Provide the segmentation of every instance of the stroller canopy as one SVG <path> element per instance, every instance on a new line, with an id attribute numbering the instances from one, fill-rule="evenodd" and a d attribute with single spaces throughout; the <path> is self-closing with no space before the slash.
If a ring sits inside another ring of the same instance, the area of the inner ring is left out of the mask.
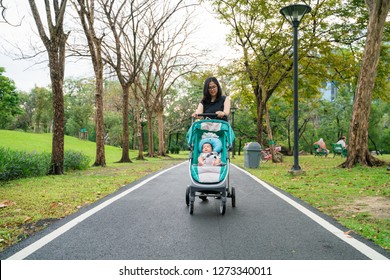
<path id="1" fill-rule="evenodd" d="M 225 139 L 227 148 L 231 148 L 233 144 L 235 136 L 233 131 L 229 123 L 222 120 L 212 119 L 209 120 L 202 120 L 194 122 L 189 129 L 186 136 L 187 141 L 189 148 L 193 147 L 196 149 L 198 148 L 193 146 L 199 143 L 199 139 L 206 133 L 214 133 L 220 138 Z M 223 142 L 223 146 L 226 144 Z M 221 147 L 224 149 L 226 147 Z M 212 138 L 212 136 L 209 137 Z"/>

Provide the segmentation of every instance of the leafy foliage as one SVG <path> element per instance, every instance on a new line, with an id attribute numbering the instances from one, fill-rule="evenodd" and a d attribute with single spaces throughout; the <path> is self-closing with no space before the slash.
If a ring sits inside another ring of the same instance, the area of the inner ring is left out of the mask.
<path id="1" fill-rule="evenodd" d="M 33 113 L 33 117 L 34 127 L 35 131 L 42 132 L 49 132 L 52 124 L 53 118 L 52 93 L 50 89 L 42 87 L 35 87 L 31 92 L 30 97 L 33 105 L 35 109 Z"/>
<path id="2" fill-rule="evenodd" d="M 78 151 L 66 150 L 64 156 L 64 167 L 65 171 L 74 170 L 85 170 L 89 167 L 89 163 L 91 159 L 86 155 Z"/>
<path id="3" fill-rule="evenodd" d="M 31 153 L 23 151 L 17 151 L 6 148 L 0 147 L 0 181 L 7 181 L 21 178 L 41 176 L 47 175 L 49 171 L 51 160 L 51 154 L 46 152 L 33 152 Z M 65 171 L 72 170 L 84 170 L 88 168 L 90 160 L 89 157 L 80 152 L 68 150 L 69 151 L 65 151 L 64 166 Z"/>
<path id="4" fill-rule="evenodd" d="M 65 116 L 67 120 L 65 126 L 67 135 L 76 136 L 77 138 L 80 129 L 85 128 L 90 132 L 91 132 L 94 125 L 90 120 L 93 116 L 93 110 L 94 100 L 93 95 L 95 91 L 94 85 L 93 81 L 86 79 L 72 80 L 74 79 L 67 79 L 64 86 L 65 90 Z"/>
<path id="5" fill-rule="evenodd" d="M 23 112 L 19 106 L 19 96 L 16 89 L 14 82 L 8 78 L 3 75 L 4 71 L 4 68 L 0 67 L 0 129 L 8 128 L 9 125 L 13 119 L 15 115 L 21 114 Z"/>
<path id="6" fill-rule="evenodd" d="M 13 150 L 0 147 L 0 181 L 6 181 L 15 179 L 28 177 L 43 176 L 47 174 L 49 170 L 50 164 L 51 155 L 48 153 L 30 153 L 22 151 L 13 151 Z"/>

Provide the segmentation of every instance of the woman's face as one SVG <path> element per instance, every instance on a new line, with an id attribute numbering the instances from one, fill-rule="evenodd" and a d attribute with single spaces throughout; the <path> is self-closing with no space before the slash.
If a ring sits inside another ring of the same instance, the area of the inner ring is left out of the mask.
<path id="1" fill-rule="evenodd" d="M 218 89 L 217 84 L 212 81 L 211 81 L 208 86 L 208 91 L 210 94 L 212 98 L 213 99 L 217 97 Z"/>

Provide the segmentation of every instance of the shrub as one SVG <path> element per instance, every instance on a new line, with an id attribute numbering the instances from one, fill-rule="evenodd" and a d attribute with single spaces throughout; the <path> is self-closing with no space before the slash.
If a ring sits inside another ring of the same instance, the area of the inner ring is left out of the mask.
<path id="1" fill-rule="evenodd" d="M 0 180 L 4 181 L 27 177 L 42 176 L 47 174 L 50 166 L 51 156 L 49 153 L 29 153 L 22 151 L 15 151 L 8 149 L 0 147 Z"/>
<path id="2" fill-rule="evenodd" d="M 51 164 L 51 153 L 35 153 L 37 152 L 30 153 L 22 151 L 16 151 L 0 147 L 0 181 L 7 181 L 16 179 L 29 177 L 44 176 L 48 174 Z M 71 151 L 65 151 L 64 158 L 64 171 L 73 170 L 83 170 L 88 168 L 91 159 L 83 153 L 69 150 Z"/>
<path id="3" fill-rule="evenodd" d="M 180 150 L 180 146 L 176 145 L 171 145 L 169 149 L 170 153 L 173 154 L 179 154 Z"/>
<path id="4" fill-rule="evenodd" d="M 66 150 L 64 156 L 64 169 L 65 171 L 72 170 L 84 170 L 88 168 L 89 167 L 90 159 L 88 156 L 80 152 L 70 150 Z"/>

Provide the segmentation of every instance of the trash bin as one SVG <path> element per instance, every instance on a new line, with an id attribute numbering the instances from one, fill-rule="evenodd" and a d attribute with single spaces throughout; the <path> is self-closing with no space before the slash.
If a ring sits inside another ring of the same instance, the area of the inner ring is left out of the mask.
<path id="1" fill-rule="evenodd" d="M 251 143 L 247 143 L 244 148 L 244 166 L 250 168 L 258 168 L 260 163 L 261 155 L 261 146 L 259 143 L 255 142 L 249 142 Z"/>

